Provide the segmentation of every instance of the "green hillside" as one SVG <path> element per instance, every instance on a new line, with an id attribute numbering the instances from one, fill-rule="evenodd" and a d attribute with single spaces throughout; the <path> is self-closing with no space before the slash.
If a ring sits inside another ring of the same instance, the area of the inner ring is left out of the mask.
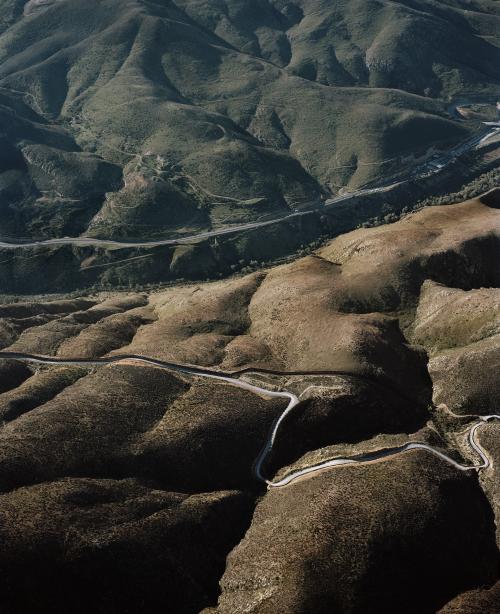
<path id="1" fill-rule="evenodd" d="M 352 189 L 402 167 L 411 157 L 423 155 L 432 147 L 445 147 L 466 137 L 478 122 L 452 119 L 448 109 L 451 99 L 470 94 L 492 98 L 498 91 L 498 19 L 493 2 L 423 1 L 394 2 L 305 0 L 293 2 L 281 0 L 142 1 L 136 0 L 0 0 L 0 116 L 2 153 L 0 157 L 0 235 L 42 237 L 84 234 L 103 237 L 150 237 L 205 230 L 230 223 L 241 223 L 303 207 L 345 187 Z"/>

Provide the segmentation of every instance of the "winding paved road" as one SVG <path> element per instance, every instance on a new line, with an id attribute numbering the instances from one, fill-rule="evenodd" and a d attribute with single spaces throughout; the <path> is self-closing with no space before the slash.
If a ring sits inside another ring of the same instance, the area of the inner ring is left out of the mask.
<path id="1" fill-rule="evenodd" d="M 300 399 L 294 393 L 286 391 L 274 391 L 248 383 L 238 378 L 245 374 L 254 373 L 277 375 L 345 375 L 373 381 L 369 376 L 341 371 L 286 372 L 255 368 L 248 368 L 232 372 L 223 372 L 170 362 L 135 354 L 122 354 L 104 358 L 87 359 L 81 358 L 62 358 L 7 351 L 0 353 L 0 360 L 18 360 L 42 364 L 82 366 L 100 366 L 129 361 L 143 363 L 168 370 L 218 380 L 263 396 L 288 399 L 288 403 L 284 411 L 273 423 L 264 446 L 255 460 L 253 470 L 257 479 L 267 484 L 268 488 L 276 488 L 283 487 L 304 476 L 338 466 L 361 464 L 396 456 L 415 449 L 426 450 L 462 471 L 468 471 L 484 469 L 490 466 L 489 458 L 476 438 L 476 433 L 481 426 L 490 421 L 500 419 L 500 415 L 477 416 L 478 421 L 469 429 L 468 440 L 471 447 L 479 456 L 481 460 L 480 464 L 470 465 L 461 464 L 437 449 L 427 444 L 419 442 L 412 442 L 396 447 L 388 448 L 352 457 L 342 457 L 333 459 L 292 472 L 280 480 L 274 481 L 267 479 L 263 473 L 263 466 L 272 449 L 282 423 L 294 408 L 300 403 Z M 460 416 L 452 414 L 457 417 L 477 417 L 475 416 Z"/>

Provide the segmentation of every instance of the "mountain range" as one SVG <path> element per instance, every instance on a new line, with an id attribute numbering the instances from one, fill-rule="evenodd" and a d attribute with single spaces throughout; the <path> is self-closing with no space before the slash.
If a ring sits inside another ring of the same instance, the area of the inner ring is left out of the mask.
<path id="1" fill-rule="evenodd" d="M 3 237 L 30 238 L 86 235 L 106 238 L 174 236 L 279 215 L 316 204 L 344 190 L 354 190 L 410 165 L 422 157 L 465 139 L 477 129 L 477 119 L 462 120 L 449 108 L 463 99 L 494 101 L 499 94 L 500 18 L 492 0 L 409 0 L 400 2 L 365 0 L 195 0 L 30 0 L 0 0 L 0 233 Z"/>

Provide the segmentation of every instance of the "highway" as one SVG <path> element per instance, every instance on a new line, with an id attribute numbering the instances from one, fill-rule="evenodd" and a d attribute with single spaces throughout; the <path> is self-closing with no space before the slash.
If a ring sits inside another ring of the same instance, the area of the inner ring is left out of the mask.
<path id="1" fill-rule="evenodd" d="M 243 375 L 253 373 L 264 373 L 274 375 L 345 375 L 367 379 L 371 379 L 364 375 L 342 371 L 332 371 L 288 372 L 249 368 L 231 372 L 226 372 L 164 361 L 136 354 L 118 354 L 110 357 L 90 359 L 82 358 L 61 358 L 17 352 L 0 351 L 0 360 L 17 360 L 39 364 L 91 367 L 131 362 L 145 364 L 175 372 L 221 381 L 233 386 L 244 389 L 264 397 L 288 399 L 287 407 L 273 422 L 264 445 L 254 462 L 253 469 L 256 478 L 271 488 L 285 487 L 297 479 L 335 467 L 350 465 L 358 465 L 399 456 L 412 450 L 424 450 L 447 462 L 460 471 L 472 471 L 488 468 L 491 464 L 486 452 L 477 440 L 476 434 L 480 427 L 490 421 L 500 419 L 500 415 L 476 416 L 460 416 L 452 414 L 457 417 L 473 417 L 477 419 L 468 432 L 468 441 L 470 446 L 480 458 L 482 462 L 473 465 L 461 464 L 437 449 L 425 443 L 419 442 L 410 442 L 397 447 L 387 448 L 357 456 L 336 458 L 292 472 L 280 480 L 274 481 L 267 479 L 263 472 L 263 466 L 272 450 L 282 423 L 290 413 L 301 401 L 293 392 L 270 390 L 247 382 L 239 378 Z"/>
<path id="2" fill-rule="evenodd" d="M 327 200 L 323 204 L 311 203 L 309 208 L 288 212 L 269 220 L 251 222 L 174 238 L 143 241 L 122 241 L 81 236 L 77 237 L 64 237 L 41 240 L 0 240 L 0 249 L 15 249 L 71 245 L 100 247 L 115 249 L 138 248 L 150 248 L 179 245 L 264 227 L 284 222 L 296 218 L 327 210 L 351 199 L 389 191 L 399 185 L 438 173 L 458 157 L 492 137 L 500 134 L 500 122 L 487 122 L 487 129 L 480 130 L 478 134 L 464 142 L 457 145 L 444 154 L 434 156 L 428 161 L 410 170 L 405 178 L 373 187 L 362 188 Z"/>
<path id="3" fill-rule="evenodd" d="M 9 249 L 28 248 L 48 246 L 76 245 L 81 246 L 90 246 L 119 249 L 130 248 L 151 248 L 163 246 L 184 244 L 223 235 L 234 234 L 243 231 L 271 225 L 290 219 L 310 214 L 314 211 L 311 210 L 290 213 L 280 217 L 265 221 L 248 223 L 199 233 L 194 235 L 190 235 L 171 239 L 162 239 L 147 241 L 120 241 L 109 239 L 103 239 L 88 237 L 65 237 L 49 239 L 37 241 L 27 241 L 19 243 L 4 240 L 0 240 L 0 248 Z"/>

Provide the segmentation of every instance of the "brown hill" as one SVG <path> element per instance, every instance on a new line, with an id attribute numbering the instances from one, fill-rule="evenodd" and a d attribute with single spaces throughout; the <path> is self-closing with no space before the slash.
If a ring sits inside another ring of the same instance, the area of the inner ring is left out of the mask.
<path id="1" fill-rule="evenodd" d="M 436 612 L 439 608 L 494 607 L 496 591 L 487 589 L 500 577 L 495 522 L 500 512 L 497 469 L 499 424 L 492 422 L 480 426 L 475 435 L 491 464 L 486 470 L 463 472 L 423 450 L 394 455 L 391 450 L 410 442 L 423 442 L 465 466 L 481 462 L 467 439 L 476 414 L 496 412 L 498 335 L 498 210 L 489 195 L 486 200 L 426 209 L 385 227 L 355 231 L 294 262 L 224 281 L 185 285 L 148 294 L 105 294 L 83 299 L 34 301 L 0 306 L 3 350 L 44 353 L 63 358 L 133 353 L 222 370 L 257 367 L 284 373 L 245 374 L 241 379 L 268 390 L 292 391 L 300 401 L 278 430 L 273 450 L 262 469 L 269 479 L 341 456 L 358 456 L 385 450 L 388 456 L 367 464 L 323 470 L 266 492 L 251 470 L 274 422 L 288 402 L 231 385 L 130 362 L 85 368 L 69 365 L 38 367 L 19 361 L 1 361 L 0 454 L 1 573 L 6 582 L 0 601 L 5 612 L 48 612 L 155 609 L 194 613 L 206 607 L 218 612 L 363 612 Z"/>

